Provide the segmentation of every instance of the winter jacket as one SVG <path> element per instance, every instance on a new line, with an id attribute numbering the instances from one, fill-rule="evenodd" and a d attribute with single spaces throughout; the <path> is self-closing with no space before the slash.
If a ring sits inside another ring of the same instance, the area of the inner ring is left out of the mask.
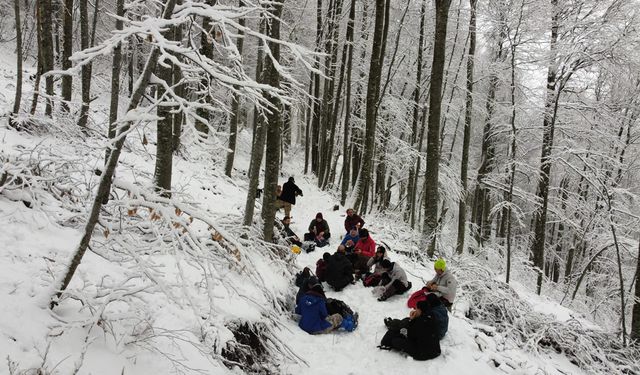
<path id="1" fill-rule="evenodd" d="M 439 333 L 439 338 L 442 339 L 448 331 L 448 324 L 449 320 L 448 316 L 448 312 L 446 308 L 443 304 L 440 304 L 431 308 L 431 313 L 435 320 L 437 324 L 437 329 Z"/>
<path id="2" fill-rule="evenodd" d="M 344 237 L 341 243 L 341 245 L 347 246 L 346 244 L 350 239 L 354 244 L 354 248 L 356 243 L 357 244 L 359 237 L 358 235 L 352 237 L 350 233 L 347 233 Z"/>
<path id="3" fill-rule="evenodd" d="M 376 249 L 376 245 L 375 241 L 370 237 L 372 236 L 369 236 L 364 239 L 360 239 L 356 244 L 354 251 L 355 253 L 359 249 L 361 250 L 361 254 L 368 257 L 373 257 L 375 254 Z"/>
<path id="4" fill-rule="evenodd" d="M 326 298 L 318 293 L 313 291 L 309 291 L 301 298 L 300 302 L 296 307 L 295 313 L 302 315 L 299 323 L 299 327 L 310 334 L 325 330 L 331 326 L 331 325 L 326 319 L 328 315 L 326 304 Z"/>
<path id="5" fill-rule="evenodd" d="M 401 281 L 400 282 L 406 287 L 408 286 L 408 282 L 407 277 L 405 272 L 397 263 L 393 263 L 393 266 L 391 270 L 386 271 L 390 279 L 390 282 L 385 286 L 387 287 L 391 286 L 395 280 Z"/>
<path id="6" fill-rule="evenodd" d="M 380 265 L 380 262 L 384 259 L 389 259 L 386 252 L 385 251 L 383 258 L 379 259 L 374 256 L 370 258 L 367 262 L 368 269 L 374 266 L 373 274 L 377 274 L 380 275 L 385 272 L 384 268 Z"/>
<path id="7" fill-rule="evenodd" d="M 315 219 L 313 219 L 310 224 L 308 229 L 310 233 L 315 233 L 315 235 L 317 235 L 321 232 L 324 232 L 324 238 L 326 239 L 330 237 L 330 232 L 329 227 L 327 221 L 323 219 L 319 222 Z M 314 231 L 315 228 L 315 232 Z"/>
<path id="8" fill-rule="evenodd" d="M 326 281 L 326 276 L 327 264 L 323 259 L 319 259 L 316 264 L 316 271 L 315 273 L 320 282 L 322 282 Z"/>
<path id="9" fill-rule="evenodd" d="M 364 227 L 365 222 L 360 216 L 354 213 L 352 216 L 347 216 L 345 219 L 344 226 L 347 233 L 354 227 L 359 223 L 360 225 L 360 229 L 363 225 Z"/>
<path id="10" fill-rule="evenodd" d="M 456 295 L 457 283 L 456 278 L 449 272 L 451 271 L 446 270 L 440 276 L 436 274 L 436 276 L 430 282 L 437 284 L 437 289 L 433 292 L 437 295 L 446 299 L 449 303 L 453 303 Z"/>
<path id="11" fill-rule="evenodd" d="M 282 188 L 282 192 L 278 198 L 283 201 L 290 203 L 295 206 L 296 200 L 296 195 L 303 196 L 302 192 L 299 188 L 294 182 L 289 181 L 284 183 Z"/>
<path id="12" fill-rule="evenodd" d="M 423 313 L 419 316 L 411 320 L 407 329 L 407 338 L 409 342 L 408 352 L 415 360 L 426 360 L 434 358 L 440 355 L 441 351 L 439 342 L 440 338 L 437 329 L 437 322 L 434 316 L 429 313 Z"/>
<path id="13" fill-rule="evenodd" d="M 337 252 L 331 256 L 328 262 L 325 277 L 326 281 L 336 290 L 341 290 L 353 280 L 353 271 L 352 264 L 343 253 Z"/>

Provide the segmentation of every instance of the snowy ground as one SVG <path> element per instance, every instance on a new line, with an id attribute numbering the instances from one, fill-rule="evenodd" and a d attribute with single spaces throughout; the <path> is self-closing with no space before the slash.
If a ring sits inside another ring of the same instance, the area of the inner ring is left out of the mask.
<path id="1" fill-rule="evenodd" d="M 272 300 L 261 296 L 260 282 L 267 284 L 275 299 L 295 293 L 293 282 L 282 263 L 256 256 L 253 267 L 259 274 L 257 279 L 239 275 L 238 270 L 208 265 L 236 285 L 235 293 L 229 293 L 222 283 L 204 288 L 188 262 L 182 262 L 171 251 L 144 258 L 160 271 L 155 275 L 169 290 L 140 297 L 141 306 L 114 303 L 99 315 L 94 313 L 90 300 L 67 301 L 52 314 L 47 306 L 54 287 L 77 245 L 87 215 L 90 196 L 85 190 L 96 187 L 97 179 L 90 168 L 101 163 L 101 141 L 26 135 L 0 125 L 0 147 L 5 162 L 37 147 L 43 156 L 83 161 L 86 169 L 64 172 L 83 177 L 86 185 L 70 187 L 84 192 L 84 209 L 78 209 L 77 203 L 53 198 L 45 191 L 0 190 L 0 294 L 3 298 L 0 308 L 0 357 L 7 359 L 7 364 L 0 366 L 0 375 L 15 370 L 44 368 L 47 374 L 105 374 L 233 373 L 211 358 L 204 349 L 224 343 L 230 336 L 223 323 L 233 319 L 261 320 L 261 306 Z M 461 303 L 454 308 L 447 335 L 441 343 L 443 354 L 435 360 L 418 362 L 396 353 L 376 349 L 385 331 L 383 317 L 405 317 L 409 311 L 405 304 L 408 295 L 394 297 L 385 302 L 377 302 L 368 289 L 357 283 L 338 293 L 326 288 L 328 296 L 343 300 L 361 315 L 357 331 L 313 336 L 300 330 L 291 313 L 283 313 L 278 324 L 273 324 L 275 335 L 301 358 L 300 362 L 287 360 L 280 363 L 279 371 L 284 374 L 431 374 L 583 374 L 563 356 L 545 352 L 531 353 L 521 350 L 498 335 L 489 337 L 460 311 Z M 240 178 L 232 180 L 223 176 L 221 159 L 197 150 L 189 155 L 189 160 L 178 158 L 174 165 L 176 190 L 193 202 L 215 222 L 239 223 L 244 207 L 249 134 L 244 130 L 240 137 L 240 153 L 234 174 Z M 302 175 L 299 153 L 287 156 L 281 180 L 293 175 L 305 194 L 292 211 L 294 231 L 301 236 L 317 212 L 322 212 L 332 228 L 331 245 L 310 254 L 301 253 L 293 260 L 299 268 L 308 266 L 313 270 L 323 251 L 334 251 L 342 234 L 346 207 L 333 211 L 337 198 L 315 188 L 315 179 Z M 118 264 L 112 260 L 120 248 L 96 233 L 93 252 L 87 253 L 72 286 L 86 294 L 98 294 L 103 286 L 122 281 L 136 272 L 129 264 Z M 141 146 L 140 138 L 145 131 L 141 129 L 131 137 L 119 171 L 119 179 L 141 187 L 149 186 L 149 172 L 153 170 L 153 145 Z M 366 216 L 365 220 L 374 240 L 387 242 L 393 250 L 404 248 L 395 233 L 409 231 L 403 223 L 390 224 L 385 217 Z M 392 250 L 391 257 L 406 269 L 415 289 L 433 276 L 432 264 L 418 265 Z M 534 300 L 524 287 L 517 287 L 521 296 L 565 321 L 571 312 L 553 302 Z M 0 87 L 4 87 L 2 109 L 11 106 L 13 73 L 6 67 Z M 21 197 L 40 197 L 30 209 L 20 201 Z M 146 342 L 129 342 L 124 338 L 146 337 Z M 207 233 L 206 225 L 192 229 L 198 233 Z M 254 303 L 248 303 L 238 296 L 249 296 Z M 76 147 L 87 142 L 89 150 Z M 153 329 L 152 337 L 142 334 Z M 208 313 L 207 326 L 201 322 Z M 167 340 L 167 331 L 175 335 Z M 150 280 L 137 280 L 144 285 Z"/>

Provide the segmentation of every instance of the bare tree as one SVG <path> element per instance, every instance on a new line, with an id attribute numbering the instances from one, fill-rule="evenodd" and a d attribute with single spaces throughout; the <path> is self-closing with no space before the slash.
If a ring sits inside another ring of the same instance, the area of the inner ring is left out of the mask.
<path id="1" fill-rule="evenodd" d="M 63 38 L 62 61 L 62 66 L 63 70 L 69 70 L 72 66 L 70 59 L 73 52 L 73 0 L 64 0 L 63 13 Z M 62 100 L 63 98 L 62 106 L 63 110 L 68 110 L 69 106 L 68 102 L 70 102 L 72 98 L 72 90 L 73 76 L 69 74 L 62 76 Z M 122 21 L 117 20 L 116 23 L 122 23 Z"/>
<path id="2" fill-rule="evenodd" d="M 241 108 L 240 103 L 240 98 L 238 93 L 234 93 L 232 97 L 232 103 L 231 114 L 229 124 L 229 140 L 228 149 L 225 167 L 225 174 L 230 178 L 233 168 L 235 155 L 236 143 Z M 236 43 L 239 56 L 242 56 L 244 43 L 243 32 L 239 30 L 237 41 Z M 242 18 L 238 21 L 242 27 L 245 25 L 245 19 Z M 239 7 L 244 7 L 244 0 L 239 0 Z"/>
<path id="3" fill-rule="evenodd" d="M 22 66 L 23 57 L 22 48 L 22 34 L 20 16 L 20 4 L 19 0 L 14 0 L 15 27 L 16 29 L 16 89 L 12 114 L 9 117 L 9 125 L 14 127 L 14 117 L 19 114 L 22 95 L 22 81 L 23 77 Z"/>

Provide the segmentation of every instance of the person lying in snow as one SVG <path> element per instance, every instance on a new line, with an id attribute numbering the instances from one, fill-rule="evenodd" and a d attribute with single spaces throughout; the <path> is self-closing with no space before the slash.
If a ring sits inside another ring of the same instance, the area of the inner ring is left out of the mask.
<path id="1" fill-rule="evenodd" d="M 316 218 L 312 220 L 308 228 L 309 232 L 304 235 L 304 241 L 314 241 L 317 247 L 322 247 L 328 245 L 328 241 L 331 235 L 327 221 L 323 219 L 322 213 L 317 213 Z"/>
<path id="2" fill-rule="evenodd" d="M 385 246 L 379 246 L 376 251 L 374 257 L 369 258 L 367 262 L 367 269 L 374 267 L 373 272 L 368 272 L 363 275 L 363 285 L 366 287 L 374 287 L 379 285 L 382 278 L 382 275 L 385 271 L 381 264 L 384 259 L 389 259 Z"/>
<path id="3" fill-rule="evenodd" d="M 382 339 L 379 348 L 387 350 L 395 350 L 407 353 L 416 360 L 426 360 L 435 358 L 441 354 L 440 342 L 440 331 L 439 324 L 430 302 L 440 301 L 437 298 L 423 301 L 418 304 L 417 309 L 410 312 L 409 318 L 403 320 L 403 326 L 399 325 L 390 328 Z"/>
<path id="4" fill-rule="evenodd" d="M 347 215 L 345 219 L 344 226 L 347 233 L 351 230 L 352 227 L 357 227 L 355 228 L 359 229 L 363 227 L 365 223 L 363 219 L 358 215 L 355 212 L 352 208 L 348 208 L 346 212 Z"/>
<path id="5" fill-rule="evenodd" d="M 448 330 L 448 325 L 449 321 L 448 312 L 439 297 L 432 293 L 431 293 L 423 300 L 418 302 L 416 306 L 410 314 L 410 316 L 416 316 L 418 309 L 421 313 L 425 307 L 428 307 L 430 313 L 436 321 L 436 327 L 440 339 L 444 338 Z M 405 318 L 401 320 L 388 317 L 383 320 L 388 329 L 397 329 L 406 328 L 411 318 Z M 422 310 L 417 306 L 423 306 Z M 426 302 L 426 305 L 422 304 Z"/>
<path id="6" fill-rule="evenodd" d="M 374 288 L 374 293 L 379 295 L 378 301 L 385 301 L 390 297 L 397 294 L 403 294 L 411 288 L 411 284 L 408 280 L 405 272 L 397 263 L 389 261 L 388 259 L 383 259 L 380 264 L 384 272 L 381 277 L 380 286 Z"/>
<path id="7" fill-rule="evenodd" d="M 339 249 L 336 253 L 331 256 L 327 262 L 327 267 L 325 275 L 326 281 L 335 291 L 339 291 L 348 285 L 353 281 L 353 270 L 351 262 L 346 257 L 343 249 Z"/>

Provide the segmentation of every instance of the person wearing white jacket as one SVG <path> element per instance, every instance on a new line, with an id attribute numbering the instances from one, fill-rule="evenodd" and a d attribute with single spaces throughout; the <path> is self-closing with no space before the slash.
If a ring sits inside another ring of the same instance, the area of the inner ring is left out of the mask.
<path id="1" fill-rule="evenodd" d="M 411 288 L 411 284 L 407 279 L 406 273 L 397 263 L 389 261 L 388 259 L 384 259 L 379 263 L 384 270 L 381 286 L 382 293 L 378 300 L 379 301 L 385 301 L 390 297 L 397 294 L 403 294 Z"/>

